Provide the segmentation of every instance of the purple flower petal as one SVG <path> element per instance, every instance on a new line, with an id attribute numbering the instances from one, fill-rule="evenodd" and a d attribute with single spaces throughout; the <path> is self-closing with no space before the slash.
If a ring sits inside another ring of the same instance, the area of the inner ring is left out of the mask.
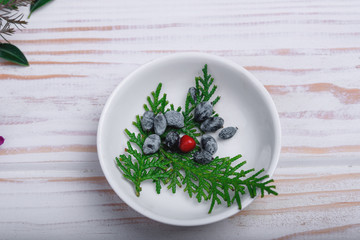
<path id="1" fill-rule="evenodd" d="M 0 144 L 1 146 L 4 142 L 5 141 L 4 137 L 0 136 Z"/>

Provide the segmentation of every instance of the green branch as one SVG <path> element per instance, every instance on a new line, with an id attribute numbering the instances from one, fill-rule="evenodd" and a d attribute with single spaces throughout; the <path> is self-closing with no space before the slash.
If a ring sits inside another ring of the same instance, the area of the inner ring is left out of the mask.
<path id="1" fill-rule="evenodd" d="M 213 211 L 214 206 L 223 202 L 229 207 L 236 202 L 240 210 L 242 208 L 241 201 L 241 196 L 247 193 L 253 198 L 260 192 L 262 198 L 265 193 L 277 195 L 272 179 L 268 180 L 269 176 L 267 175 L 262 176 L 264 169 L 255 172 L 255 169 L 241 170 L 247 161 L 238 162 L 242 156 L 240 154 L 233 157 L 215 157 L 213 161 L 205 165 L 200 165 L 192 160 L 192 154 L 200 148 L 198 147 L 191 152 L 182 154 L 168 151 L 161 147 L 158 153 L 147 155 L 142 154 L 142 148 L 146 137 L 150 134 L 142 130 L 140 116 L 136 116 L 136 120 L 132 124 L 138 129 L 139 133 L 133 133 L 126 129 L 125 132 L 129 139 L 127 145 L 126 153 L 115 159 L 118 165 L 125 178 L 132 182 L 135 187 L 135 192 L 138 197 L 141 191 L 141 182 L 148 180 L 152 180 L 155 184 L 156 193 L 160 193 L 163 186 L 175 193 L 178 188 L 183 188 L 183 191 L 187 192 L 191 199 L 194 195 L 198 202 L 205 201 L 210 201 L 209 214 Z M 214 96 L 217 86 L 213 85 L 214 80 L 208 72 L 207 65 L 202 69 L 203 77 L 196 77 L 195 82 L 197 93 L 197 98 L 195 102 L 188 93 L 184 106 L 182 113 L 184 117 L 185 127 L 181 129 L 168 129 L 166 133 L 170 131 L 176 131 L 182 134 L 186 134 L 192 137 L 199 143 L 196 137 L 203 135 L 199 128 L 199 123 L 194 121 L 193 112 L 197 104 L 203 101 L 210 101 Z M 143 105 L 145 111 L 151 110 L 156 114 L 165 112 L 171 110 L 181 111 L 181 107 L 176 108 L 173 104 L 168 105 L 166 94 L 161 94 L 162 85 L 160 82 L 156 89 L 147 98 L 147 103 Z M 218 95 L 212 102 L 213 106 L 221 99 Z M 132 145 L 136 145 L 135 149 Z"/>

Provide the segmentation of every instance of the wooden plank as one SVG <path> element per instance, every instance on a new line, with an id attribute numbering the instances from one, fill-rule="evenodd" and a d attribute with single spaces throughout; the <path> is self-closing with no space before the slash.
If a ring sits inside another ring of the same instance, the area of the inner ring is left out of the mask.
<path id="1" fill-rule="evenodd" d="M 146 2 L 109 0 L 105 3 L 97 1 L 55 1 L 32 15 L 27 28 L 8 39 L 24 51 L 30 63 L 30 67 L 20 67 L 0 60 L 0 135 L 6 138 L 5 144 L 0 147 L 0 231 L 2 239 L 116 239 L 120 237 L 128 239 L 169 239 L 240 239 L 360 239 L 360 191 L 359 187 L 360 171 L 360 61 L 360 3 L 356 0 L 337 1 L 333 0 L 304 0 L 290 1 L 286 0 L 256 1 L 245 0 L 175 1 L 155 0 Z M 103 175 L 96 155 L 96 130 L 101 111 L 110 93 L 128 74 L 143 64 L 158 57 L 181 52 L 202 52 L 223 56 L 245 67 L 263 83 L 275 102 L 282 124 L 282 151 L 278 168 L 274 176 L 280 196 L 257 199 L 244 211 L 226 220 L 212 225 L 190 228 L 179 228 L 154 222 L 137 213 L 124 204 L 111 189 Z"/>

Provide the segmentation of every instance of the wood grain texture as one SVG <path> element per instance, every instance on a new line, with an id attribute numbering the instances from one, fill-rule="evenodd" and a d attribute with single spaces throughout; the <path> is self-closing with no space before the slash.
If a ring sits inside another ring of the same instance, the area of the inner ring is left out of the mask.
<path id="1" fill-rule="evenodd" d="M 356 0 L 300 0 L 296 1 L 282 0 L 247 0 L 169 1 L 109 0 L 105 2 L 91 1 L 55 1 L 32 15 L 27 28 L 8 39 L 24 51 L 30 63 L 30 67 L 19 67 L 0 60 L 0 135 L 7 139 L 0 148 L 0 239 L 150 239 L 204 239 L 360 239 L 360 15 L 360 3 Z M 120 81 L 138 67 L 154 58 L 180 52 L 204 52 L 226 57 L 245 67 L 261 81 L 272 96 L 281 118 L 282 134 L 282 151 L 278 167 L 274 176 L 280 195 L 256 200 L 247 208 L 238 214 L 221 222 L 201 227 L 181 228 L 160 224 L 138 214 L 121 201 L 111 189 L 101 171 L 96 152 L 96 129 L 101 112 L 108 96 Z"/>

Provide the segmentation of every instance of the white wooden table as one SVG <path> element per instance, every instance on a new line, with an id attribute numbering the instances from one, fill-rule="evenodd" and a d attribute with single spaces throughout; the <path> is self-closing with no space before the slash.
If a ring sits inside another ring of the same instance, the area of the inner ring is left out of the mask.
<path id="1" fill-rule="evenodd" d="M 0 147 L 0 239 L 260 239 L 360 239 L 360 2 L 356 0 L 307 0 L 271 0 L 267 1 L 211 0 L 203 1 L 183 0 L 179 1 L 155 0 L 60 1 L 56 0 L 32 16 L 28 28 L 8 39 L 25 52 L 31 67 L 20 67 L 0 61 L 0 134 L 6 138 L 5 144 Z M 282 151 L 278 167 L 274 176 L 280 196 L 257 199 L 250 206 L 234 217 L 211 225 L 187 228 L 164 225 L 145 218 L 125 205 L 112 190 L 103 176 L 96 153 L 96 133 L 99 117 L 107 97 L 121 80 L 138 67 L 152 59 L 169 54 L 188 51 L 205 52 L 226 57 L 247 68 L 263 83 L 272 96 L 280 115 L 282 127 Z"/>

